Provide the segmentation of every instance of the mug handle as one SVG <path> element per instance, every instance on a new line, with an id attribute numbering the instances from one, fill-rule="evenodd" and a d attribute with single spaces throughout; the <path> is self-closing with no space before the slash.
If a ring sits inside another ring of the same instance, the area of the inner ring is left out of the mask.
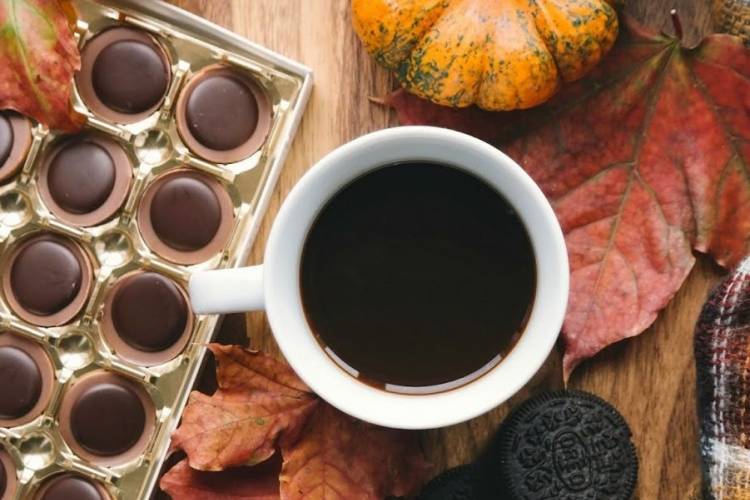
<path id="1" fill-rule="evenodd" d="M 192 275 L 189 281 L 189 293 L 193 311 L 198 314 L 224 314 L 250 311 L 265 310 L 263 279 L 263 265 L 249 267 L 198 272 Z"/>

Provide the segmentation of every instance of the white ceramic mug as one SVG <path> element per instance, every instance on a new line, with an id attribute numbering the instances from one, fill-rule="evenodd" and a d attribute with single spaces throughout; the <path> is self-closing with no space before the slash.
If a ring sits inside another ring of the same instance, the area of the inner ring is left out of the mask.
<path id="1" fill-rule="evenodd" d="M 413 429 L 437 428 L 468 420 L 494 408 L 516 393 L 539 369 L 555 344 L 565 314 L 569 283 L 568 259 L 562 232 L 552 208 L 539 188 L 516 163 L 500 151 L 473 137 L 445 129 L 429 127 L 398 127 L 366 135 L 331 152 L 307 172 L 286 198 L 274 223 L 267 243 L 263 266 L 202 272 L 192 275 L 189 288 L 194 310 L 198 313 L 225 313 L 265 309 L 276 340 L 286 358 L 298 375 L 321 397 L 337 408 L 357 418 L 387 427 Z M 511 203 L 525 224 L 535 252 L 537 275 L 537 287 L 531 314 L 522 335 L 505 359 L 487 373 L 466 385 L 444 392 L 425 395 L 397 394 L 374 388 L 349 375 L 324 352 L 311 331 L 303 310 L 299 274 L 302 252 L 307 235 L 320 211 L 336 193 L 355 179 L 372 170 L 390 164 L 411 161 L 431 162 L 452 166 L 473 174 L 493 187 Z"/>

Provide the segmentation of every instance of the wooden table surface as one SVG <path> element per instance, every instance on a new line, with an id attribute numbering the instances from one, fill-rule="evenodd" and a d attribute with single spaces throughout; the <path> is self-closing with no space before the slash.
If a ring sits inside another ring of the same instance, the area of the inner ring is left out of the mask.
<path id="1" fill-rule="evenodd" d="M 377 67 L 363 50 L 351 27 L 350 0 L 171 0 L 176 4 L 282 54 L 298 60 L 312 68 L 316 75 L 314 92 L 251 257 L 251 263 L 260 262 L 266 237 L 280 205 L 293 185 L 317 160 L 337 146 L 368 132 L 396 125 L 395 117 L 390 113 L 368 103 L 367 96 L 384 94 L 394 86 L 387 72 Z M 722 271 L 702 257 L 680 292 L 654 325 L 641 336 L 612 346 L 577 370 L 569 386 L 590 391 L 613 403 L 630 422 L 640 459 L 639 484 L 636 498 L 647 500 L 685 499 L 693 496 L 700 477 L 697 449 L 697 427 L 694 394 L 693 328 L 702 303 Z M 429 457 L 439 470 L 471 460 L 482 448 L 512 406 L 532 394 L 545 389 L 561 387 L 560 352 L 551 356 L 542 372 L 513 400 L 490 413 L 467 423 L 425 433 L 424 443 Z M 668 10 L 676 6 L 685 26 L 686 38 L 694 40 L 709 30 L 711 0 L 628 0 L 628 10 L 648 24 L 657 28 L 668 27 Z M 248 330 L 253 347 L 277 352 L 267 322 L 262 314 L 250 314 L 248 318 Z"/>

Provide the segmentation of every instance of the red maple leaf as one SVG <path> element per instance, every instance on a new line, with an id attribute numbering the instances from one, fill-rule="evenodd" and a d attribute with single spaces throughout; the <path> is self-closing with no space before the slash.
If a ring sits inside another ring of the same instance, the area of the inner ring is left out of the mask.
<path id="1" fill-rule="evenodd" d="M 458 129 L 492 142 L 514 158 L 539 184 L 552 203 L 565 233 L 571 265 L 571 295 L 563 332 L 565 347 L 564 367 L 566 378 L 579 363 L 617 340 L 638 335 L 651 324 L 681 286 L 695 262 L 691 249 L 709 254 L 722 266 L 734 264 L 749 250 L 750 227 L 750 53 L 736 37 L 720 34 L 708 36 L 695 48 L 684 47 L 679 39 L 651 33 L 626 16 L 623 33 L 609 57 L 587 78 L 567 88 L 549 104 L 528 112 L 490 113 L 474 109 L 458 110 L 438 107 L 399 91 L 383 101 L 397 109 L 401 124 L 429 124 Z"/>

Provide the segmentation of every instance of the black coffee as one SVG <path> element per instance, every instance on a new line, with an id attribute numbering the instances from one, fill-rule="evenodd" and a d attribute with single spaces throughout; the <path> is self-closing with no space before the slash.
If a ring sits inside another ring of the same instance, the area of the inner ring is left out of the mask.
<path id="1" fill-rule="evenodd" d="M 364 175 L 339 192 L 321 211 L 308 236 L 303 253 L 301 269 L 302 299 L 308 322 L 329 355 L 346 370 L 368 383 L 396 392 L 435 392 L 463 385 L 496 365 L 515 343 L 526 322 L 535 293 L 536 275 L 534 254 L 527 231 L 515 211 L 498 192 L 474 176 L 446 166 L 423 162 L 388 166 Z"/>

